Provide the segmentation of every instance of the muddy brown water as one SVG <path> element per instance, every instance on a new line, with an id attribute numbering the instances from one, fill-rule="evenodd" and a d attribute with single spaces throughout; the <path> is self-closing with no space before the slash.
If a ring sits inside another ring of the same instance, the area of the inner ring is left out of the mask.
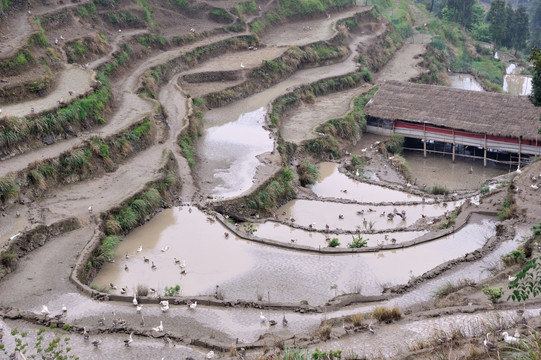
<path id="1" fill-rule="evenodd" d="M 234 103 L 206 112 L 204 118 L 205 128 L 202 136 L 197 146 L 197 152 L 200 159 L 205 159 L 197 164 L 196 172 L 201 180 L 199 185 L 203 193 L 210 193 L 217 197 L 227 198 L 236 196 L 245 192 L 251 187 L 252 179 L 257 167 L 263 164 L 255 157 L 269 151 L 266 142 L 264 147 L 262 142 L 265 135 L 270 136 L 269 132 L 263 130 L 244 133 L 241 126 L 246 126 L 246 122 L 242 121 L 243 117 L 250 118 L 261 127 L 266 123 L 258 116 L 265 116 L 257 109 L 266 108 L 275 98 L 288 91 L 287 89 L 303 84 L 307 84 L 320 79 L 341 75 L 351 72 L 357 68 L 353 58 L 357 55 L 355 50 L 360 42 L 373 36 L 373 34 L 358 36 L 349 46 L 351 53 L 345 61 L 336 64 L 298 71 L 284 81 L 266 90 Z M 214 129 L 228 123 L 235 123 L 224 129 Z M 238 151 L 241 147 L 243 151 L 242 159 L 238 159 Z M 247 141 L 254 146 L 250 147 L 245 146 Z M 253 135 L 255 139 L 245 139 Z M 219 155 L 219 161 L 213 157 Z M 269 143 L 274 145 L 274 139 Z"/>
<path id="2" fill-rule="evenodd" d="M 380 294 L 383 284 L 398 284 L 407 282 L 410 275 L 419 275 L 445 261 L 461 256 L 482 246 L 484 242 L 494 231 L 494 222 L 480 218 L 453 234 L 432 242 L 402 250 L 377 252 L 372 254 L 341 255 L 337 256 L 295 252 L 242 240 L 231 234 L 228 239 L 224 237 L 224 227 L 217 222 L 208 221 L 207 215 L 192 207 L 191 213 L 186 206 L 163 211 L 146 224 L 132 232 L 118 247 L 114 263 L 106 263 L 92 284 L 107 288 L 111 282 L 119 287 L 128 286 L 128 296 L 133 294 L 138 283 L 155 288 L 162 294 L 165 286 L 181 285 L 181 295 L 213 295 L 217 284 L 227 299 L 255 300 L 259 292 L 272 301 L 299 303 L 303 299 L 314 305 L 322 304 L 337 293 L 350 292 L 360 286 L 364 295 Z M 175 258 L 186 263 L 186 275 L 181 275 L 179 266 L 175 264 Z M 150 263 L 144 263 L 143 257 L 147 257 L 158 267 L 153 271 Z M 160 250 L 166 246 L 170 248 L 164 252 Z M 144 249 L 137 253 L 139 245 Z M 337 289 L 329 290 L 335 284 Z M 129 254 L 129 259 L 125 259 L 125 254 Z M 129 270 L 123 270 L 126 264 Z"/>
<path id="3" fill-rule="evenodd" d="M 289 221 L 293 218 L 295 224 L 307 227 L 311 224 L 314 229 L 323 230 L 328 226 L 331 231 L 338 229 L 353 231 L 359 230 L 364 231 L 372 229 L 376 231 L 410 227 L 416 223 L 420 225 L 429 223 L 431 217 L 438 217 L 447 213 L 451 215 L 455 208 L 462 204 L 462 201 L 449 202 L 446 206 L 442 204 L 432 204 L 375 206 L 369 205 L 347 204 L 336 202 L 330 202 L 307 200 L 293 200 L 276 210 L 280 220 Z M 389 219 L 386 214 L 394 214 L 395 209 L 399 213 L 405 212 L 404 219 L 397 215 Z"/>
<path id="4" fill-rule="evenodd" d="M 348 243 L 352 243 L 352 235 L 348 234 L 325 233 L 314 231 L 308 231 L 292 227 L 287 225 L 272 221 L 270 221 L 260 224 L 253 224 L 256 230 L 255 236 L 262 238 L 270 239 L 290 244 L 291 243 L 310 246 L 316 248 L 329 246 L 327 239 L 338 238 L 341 247 L 346 247 Z M 427 233 L 428 230 L 420 231 L 402 231 L 387 233 L 367 234 L 363 232 L 360 233 L 361 237 L 365 240 L 367 240 L 367 247 L 375 247 L 381 244 L 391 244 L 392 239 L 395 239 L 397 244 L 415 239 Z"/>
<path id="5" fill-rule="evenodd" d="M 453 190 L 466 189 L 470 190 L 479 189 L 482 183 L 494 177 L 508 173 L 508 169 L 504 167 L 495 165 L 488 160 L 487 167 L 483 167 L 483 160 L 472 161 L 457 157 L 454 163 L 450 157 L 427 153 L 427 157 L 424 158 L 422 152 L 412 151 L 405 151 L 404 156 L 408 163 L 413 177 L 417 179 L 416 184 L 421 188 L 424 184 L 428 187 L 435 185 L 443 185 Z M 480 155 L 482 150 L 479 150 Z M 469 172 L 472 168 L 472 173 Z"/>
<path id="6" fill-rule="evenodd" d="M 353 180 L 338 170 L 338 163 L 324 162 L 319 164 L 319 179 L 310 189 L 319 197 L 348 199 L 366 203 L 374 203 L 385 202 L 389 203 L 398 202 L 421 202 L 422 198 L 409 193 L 391 189 L 382 186 L 370 184 Z"/>
<path id="7" fill-rule="evenodd" d="M 235 121 L 208 128 L 198 145 L 199 152 L 202 158 L 200 166 L 205 173 L 213 172 L 213 177 L 202 180 L 215 185 L 212 193 L 225 198 L 237 196 L 250 188 L 258 165 L 261 164 L 256 155 L 272 151 L 274 142 L 271 138 L 269 132 L 263 128 L 266 112 L 264 107 L 243 114 Z"/>

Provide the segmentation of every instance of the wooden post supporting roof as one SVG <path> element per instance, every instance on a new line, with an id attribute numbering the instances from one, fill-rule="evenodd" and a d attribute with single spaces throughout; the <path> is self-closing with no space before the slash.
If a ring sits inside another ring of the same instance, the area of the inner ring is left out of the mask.
<path id="1" fill-rule="evenodd" d="M 426 129 L 426 122 L 424 122 L 424 141 L 423 146 L 424 152 L 424 156 L 426 159 L 427 146 Z"/>
<path id="2" fill-rule="evenodd" d="M 518 162 L 518 166 L 519 168 L 521 164 L 521 160 L 522 144 L 522 136 L 519 136 L 518 141 L 519 141 L 519 145 L 518 158 L 519 156 Z"/>
<path id="3" fill-rule="evenodd" d="M 487 136 L 485 133 L 484 138 L 484 167 L 488 166 L 487 165 Z"/>
<path id="4" fill-rule="evenodd" d="M 455 131 L 453 128 L 452 130 L 453 141 L 452 146 L 452 161 L 455 162 L 455 153 L 456 149 L 455 151 L 456 146 L 455 139 Z"/>

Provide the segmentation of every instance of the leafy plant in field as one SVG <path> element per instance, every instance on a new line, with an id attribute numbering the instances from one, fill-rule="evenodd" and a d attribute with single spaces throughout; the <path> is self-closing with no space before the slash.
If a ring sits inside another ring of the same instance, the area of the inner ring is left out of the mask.
<path id="1" fill-rule="evenodd" d="M 352 236 L 352 242 L 347 244 L 348 247 L 351 248 L 359 248 L 366 247 L 368 239 L 363 239 L 361 235 L 359 234 L 356 235 L 358 236 Z"/>
<path id="2" fill-rule="evenodd" d="M 500 288 L 491 288 L 488 284 L 483 287 L 482 291 L 492 303 L 498 302 L 496 301 L 501 298 L 503 294 L 503 290 L 500 286 Z"/>
<path id="3" fill-rule="evenodd" d="M 340 242 L 339 242 L 338 238 L 333 238 L 329 241 L 328 246 L 331 247 L 336 247 L 340 246 Z"/>
<path id="4" fill-rule="evenodd" d="M 180 291 L 180 285 L 177 284 L 177 285 L 169 287 L 170 286 L 165 286 L 164 293 L 165 296 L 170 296 L 170 297 L 174 296 L 178 296 Z"/>

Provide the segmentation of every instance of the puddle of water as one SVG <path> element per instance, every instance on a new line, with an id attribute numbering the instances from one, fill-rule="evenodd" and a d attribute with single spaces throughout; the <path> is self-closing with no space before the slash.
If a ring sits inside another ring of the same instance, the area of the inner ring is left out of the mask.
<path id="1" fill-rule="evenodd" d="M 330 231 L 337 229 L 353 231 L 359 230 L 363 231 L 370 230 L 370 225 L 375 231 L 407 227 L 414 224 L 425 216 L 427 218 L 441 216 L 447 212 L 452 213 L 456 207 L 460 206 L 463 201 L 448 202 L 446 207 L 442 204 L 432 204 L 375 206 L 307 200 L 292 200 L 278 209 L 277 214 L 280 219 L 290 221 L 293 217 L 295 224 L 307 227 L 311 226 L 318 230 L 325 230 L 328 224 Z M 388 214 L 394 214 L 396 210 L 400 215 L 404 211 L 404 220 L 399 214 L 389 219 Z"/>
<path id="2" fill-rule="evenodd" d="M 440 155 L 427 153 L 427 157 L 424 158 L 422 152 L 405 151 L 403 155 L 407 161 L 413 176 L 417 180 L 416 184 L 421 187 L 424 185 L 430 187 L 436 184 L 442 185 L 454 190 L 463 189 L 478 189 L 481 183 L 496 176 L 508 173 L 507 169 L 495 166 L 491 161 L 487 162 L 487 167 L 484 167 L 482 160 L 474 161 L 467 161 L 459 157 L 453 163 L 449 155 L 444 157 Z M 472 168 L 472 173 L 469 172 Z"/>
<path id="3" fill-rule="evenodd" d="M 408 193 L 386 188 L 382 186 L 374 185 L 356 181 L 341 173 L 338 169 L 338 164 L 330 162 L 324 162 L 319 164 L 319 181 L 310 188 L 318 197 L 337 198 L 348 199 L 367 203 L 386 202 L 390 203 L 397 202 L 421 202 L 422 198 Z"/>
<path id="4" fill-rule="evenodd" d="M 380 294 L 384 283 L 392 285 L 407 282 L 411 274 L 417 276 L 445 261 L 461 256 L 481 246 L 485 239 L 479 234 L 493 232 L 495 223 L 487 219 L 470 224 L 454 234 L 432 242 L 406 249 L 369 254 L 341 255 L 322 255 L 290 251 L 241 240 L 232 235 L 225 239 L 223 226 L 216 222 L 209 222 L 206 215 L 194 208 L 190 213 L 187 208 L 167 209 L 156 216 L 148 223 L 132 232 L 118 247 L 115 263 L 106 263 L 92 284 L 107 287 L 111 281 L 119 287 L 128 285 L 128 295 L 132 294 L 139 283 L 155 288 L 163 294 L 164 287 L 179 284 L 181 288 L 181 295 L 193 296 L 203 294 L 213 294 L 217 285 L 224 291 L 226 299 L 238 299 L 255 300 L 259 291 L 272 301 L 293 302 L 308 300 L 310 304 L 322 304 L 337 293 L 350 292 L 361 286 L 363 294 Z M 181 276 L 179 266 L 174 262 L 175 257 L 186 261 L 186 274 Z M 143 262 L 143 256 L 150 258 L 157 266 L 156 270 L 151 270 L 151 264 Z M 169 246 L 169 251 L 161 252 L 161 247 Z M 141 244 L 143 249 L 139 254 L 136 250 Z M 130 255 L 130 259 L 123 258 L 126 253 Z M 128 266 L 128 271 L 124 271 L 124 265 Z M 337 284 L 336 290 L 330 288 Z"/>
<path id="5" fill-rule="evenodd" d="M 519 75 L 504 75 L 503 90 L 513 95 L 530 95 L 532 90 L 532 78 L 527 76 Z"/>
<path id="6" fill-rule="evenodd" d="M 256 156 L 273 150 L 273 142 L 268 131 L 262 128 L 265 121 L 266 110 L 262 107 L 257 110 L 241 114 L 236 121 L 210 127 L 206 131 L 198 146 L 202 159 L 200 166 L 204 174 L 213 174 L 214 180 L 209 181 L 214 184 L 213 194 L 218 194 L 224 198 L 237 196 L 250 188 L 257 166 L 261 163 Z"/>
<path id="7" fill-rule="evenodd" d="M 451 82 L 451 87 L 461 89 L 475 91 L 484 91 L 481 85 L 477 82 L 475 78 L 469 74 L 448 74 Z"/>
<path id="8" fill-rule="evenodd" d="M 315 248 L 328 246 L 327 238 L 338 238 L 340 242 L 340 247 L 346 247 L 352 240 L 352 235 L 316 232 L 298 229 L 276 222 L 269 221 L 261 224 L 254 224 L 254 228 L 258 231 L 254 235 L 261 238 L 270 239 L 286 243 L 292 243 L 310 246 Z M 401 231 L 401 232 L 370 234 L 365 234 L 361 233 L 362 238 L 367 240 L 367 247 L 375 247 L 381 244 L 390 244 L 393 238 L 399 243 L 409 241 L 426 234 L 429 231 Z"/>

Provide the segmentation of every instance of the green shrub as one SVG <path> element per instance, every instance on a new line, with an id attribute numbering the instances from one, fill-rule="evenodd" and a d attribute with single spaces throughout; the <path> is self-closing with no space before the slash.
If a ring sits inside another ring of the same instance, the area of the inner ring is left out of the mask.
<path id="1" fill-rule="evenodd" d="M 298 166 L 297 172 L 299 176 L 299 180 L 302 186 L 310 185 L 316 183 L 319 177 L 319 172 L 318 167 L 312 164 L 304 163 Z"/>
<path id="2" fill-rule="evenodd" d="M 501 256 L 502 261 L 504 262 L 506 266 L 509 266 L 526 262 L 526 257 L 524 248 L 521 247 Z"/>
<path id="3" fill-rule="evenodd" d="M 6 177 L 0 177 L 0 200 L 4 203 L 9 199 L 17 196 L 19 192 L 19 188 L 17 184 L 14 179 Z"/>
<path id="4" fill-rule="evenodd" d="M 359 234 L 356 235 L 358 236 L 352 236 L 352 242 L 347 244 L 348 248 L 359 248 L 366 247 L 368 239 L 363 239 L 361 235 Z"/>
<path id="5" fill-rule="evenodd" d="M 394 154 L 401 154 L 403 150 L 403 146 L 405 139 L 403 135 L 396 133 L 390 137 L 390 139 L 385 142 L 385 146 L 388 152 Z"/>
<path id="6" fill-rule="evenodd" d="M 329 241 L 328 246 L 329 247 L 334 247 L 332 248 L 340 246 L 340 242 L 339 242 L 338 238 L 333 238 Z"/>
<path id="7" fill-rule="evenodd" d="M 181 286 L 177 284 L 177 285 L 169 287 L 170 286 L 165 286 L 164 296 L 170 296 L 168 297 L 178 296 L 180 291 Z"/>
<path id="8" fill-rule="evenodd" d="M 114 259 L 114 252 L 116 248 L 122 239 L 120 236 L 107 236 L 107 237 L 103 239 L 102 244 L 100 248 L 100 253 L 106 260 L 111 261 Z"/>
<path id="9" fill-rule="evenodd" d="M 483 287 L 482 291 L 492 303 L 496 303 L 502 296 L 503 294 L 503 290 L 500 286 L 500 288 L 492 288 L 487 284 Z"/>
<path id="10" fill-rule="evenodd" d="M 431 194 L 438 195 L 446 195 L 450 194 L 450 190 L 445 186 L 437 184 L 435 184 L 429 189 L 429 193 Z"/>
<path id="11" fill-rule="evenodd" d="M 361 75 L 364 81 L 367 82 L 371 82 L 373 78 L 373 76 L 371 72 L 367 67 L 363 67 L 361 71 Z"/>
<path id="12" fill-rule="evenodd" d="M 512 217 L 516 209 L 516 205 L 513 202 L 510 194 L 508 194 L 504 200 L 502 207 L 499 213 L 498 214 L 498 220 L 503 221 Z"/>

